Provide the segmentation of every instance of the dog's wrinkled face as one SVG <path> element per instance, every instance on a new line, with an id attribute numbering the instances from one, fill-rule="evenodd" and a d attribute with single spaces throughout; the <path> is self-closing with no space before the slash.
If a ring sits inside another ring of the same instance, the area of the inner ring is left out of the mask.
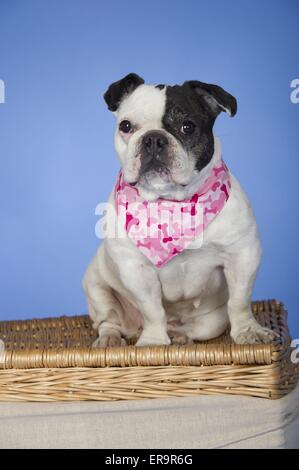
<path id="1" fill-rule="evenodd" d="M 236 102 L 235 98 L 218 86 L 195 81 L 185 82 L 182 86 L 145 85 L 143 79 L 134 74 L 130 74 L 121 80 L 112 84 L 104 95 L 108 108 L 116 114 L 117 124 L 115 135 L 115 146 L 123 167 L 124 177 L 128 183 L 136 184 L 143 194 L 150 199 L 176 194 L 178 189 L 188 186 L 196 175 L 211 161 L 214 151 L 213 125 L 218 114 L 222 111 L 227 111 L 232 117 L 236 112 Z"/>

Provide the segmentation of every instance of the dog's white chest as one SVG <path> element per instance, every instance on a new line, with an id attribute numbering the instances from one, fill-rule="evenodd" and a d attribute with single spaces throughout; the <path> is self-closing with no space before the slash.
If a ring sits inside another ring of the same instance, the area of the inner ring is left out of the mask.
<path id="1" fill-rule="evenodd" d="M 219 266 L 219 255 L 217 251 L 202 247 L 196 250 L 186 250 L 175 258 L 159 271 L 159 277 L 161 284 L 163 297 L 166 302 L 173 303 L 184 301 L 191 301 L 196 309 L 206 296 L 218 291 L 224 281 L 224 276 L 222 270 Z"/>

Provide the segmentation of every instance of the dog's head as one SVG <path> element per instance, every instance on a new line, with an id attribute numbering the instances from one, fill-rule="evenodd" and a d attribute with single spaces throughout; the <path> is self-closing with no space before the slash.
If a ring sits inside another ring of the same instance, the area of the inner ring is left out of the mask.
<path id="1" fill-rule="evenodd" d="M 231 116 L 236 115 L 237 103 L 234 97 L 218 86 L 195 81 L 188 81 L 181 85 L 170 86 L 162 85 L 157 86 L 144 84 L 144 80 L 136 74 L 131 73 L 122 79 L 110 85 L 104 96 L 109 109 L 114 112 L 117 118 L 117 125 L 115 135 L 115 144 L 123 169 L 125 181 L 131 184 L 136 184 L 143 194 L 150 199 L 177 194 L 178 189 L 188 186 L 196 176 L 206 167 L 213 157 L 214 149 L 214 139 L 212 130 L 216 118 L 221 111 L 225 111 Z"/>

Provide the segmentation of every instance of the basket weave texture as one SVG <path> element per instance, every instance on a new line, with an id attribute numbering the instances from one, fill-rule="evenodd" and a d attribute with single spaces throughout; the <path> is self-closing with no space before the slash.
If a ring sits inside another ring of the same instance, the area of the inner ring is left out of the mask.
<path id="1" fill-rule="evenodd" d="M 287 313 L 282 303 L 277 301 L 260 301 L 252 303 L 253 313 L 261 324 L 277 332 L 279 336 L 272 344 L 240 345 L 233 344 L 228 331 L 217 339 L 186 346 L 139 347 L 131 346 L 115 348 L 91 348 L 96 336 L 88 316 L 65 317 L 19 321 L 0 322 L 0 339 L 4 340 L 5 350 L 0 356 L 0 401 L 61 401 L 134 399 L 223 393 L 228 394 L 238 394 L 276 399 L 285 395 L 295 386 L 299 372 L 291 362 L 290 338 L 287 323 Z"/>

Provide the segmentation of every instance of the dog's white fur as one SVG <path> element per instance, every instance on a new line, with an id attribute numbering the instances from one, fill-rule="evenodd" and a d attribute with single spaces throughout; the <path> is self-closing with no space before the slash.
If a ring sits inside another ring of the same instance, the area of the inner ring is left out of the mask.
<path id="1" fill-rule="evenodd" d="M 125 232 L 118 238 L 106 238 L 98 249 L 84 276 L 83 285 L 88 301 L 89 313 L 99 334 L 96 346 L 113 346 L 125 344 L 125 338 L 130 338 L 142 330 L 137 345 L 170 344 L 170 335 L 174 342 L 185 342 L 191 340 L 206 340 L 220 335 L 230 323 L 232 338 L 238 343 L 270 342 L 273 338 L 273 333 L 259 325 L 253 317 L 250 306 L 253 285 L 260 260 L 261 250 L 255 219 L 246 196 L 235 178 L 231 175 L 232 188 L 229 199 L 222 211 L 206 229 L 200 247 L 196 247 L 196 240 L 191 247 L 175 257 L 159 270 L 140 252 Z M 115 144 L 124 172 L 125 180 L 133 183 L 138 177 L 139 165 L 139 143 L 143 133 L 156 128 L 163 132 L 161 119 L 165 108 L 165 91 L 148 85 L 142 85 L 124 99 L 116 113 L 117 123 L 124 119 L 130 120 L 134 125 L 135 132 L 130 136 L 122 135 L 117 128 L 115 135 Z M 158 197 L 184 199 L 191 196 L 200 186 L 210 170 L 221 158 L 220 141 L 215 137 L 215 150 L 211 162 L 199 173 L 194 172 L 194 162 L 175 139 L 166 133 L 172 144 L 174 156 L 170 174 L 165 176 L 151 175 L 151 179 L 138 182 L 138 190 L 149 201 Z M 109 202 L 114 204 L 112 192 Z"/>

